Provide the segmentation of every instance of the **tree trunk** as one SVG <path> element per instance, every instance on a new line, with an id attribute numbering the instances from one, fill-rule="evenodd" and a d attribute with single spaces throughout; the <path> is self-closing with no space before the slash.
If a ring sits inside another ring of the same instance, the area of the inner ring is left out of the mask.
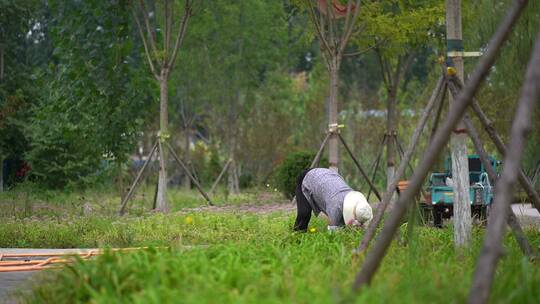
<path id="1" fill-rule="evenodd" d="M 185 139 L 184 146 L 184 161 L 186 165 L 189 169 L 190 159 L 190 150 L 191 132 L 191 128 L 187 126 L 184 129 L 184 135 Z M 191 181 L 188 177 L 186 172 L 184 176 L 184 178 L 183 185 L 186 190 L 189 190 L 191 187 Z"/>
<path id="2" fill-rule="evenodd" d="M 121 201 L 123 198 L 123 196 L 125 192 L 124 189 L 124 183 L 123 174 L 122 165 L 119 161 L 117 164 L 117 185 L 119 193 L 121 197 Z"/>
<path id="3" fill-rule="evenodd" d="M 394 78 L 395 83 L 393 83 L 389 93 L 388 100 L 388 104 L 386 124 L 387 135 L 386 146 L 386 186 L 387 188 L 391 185 L 393 180 L 396 173 L 396 154 L 397 132 L 397 93 L 399 82 L 399 75 L 396 75 Z M 396 196 L 393 191 L 390 201 L 393 204 L 396 200 Z M 399 65 L 395 73 L 400 73 Z"/>
<path id="4" fill-rule="evenodd" d="M 229 152 L 230 164 L 228 170 L 228 190 L 230 194 L 239 194 L 239 186 L 237 170 L 238 170 L 236 160 L 236 134 L 232 128 L 233 123 L 229 123 Z"/>
<path id="5" fill-rule="evenodd" d="M 462 131 L 466 128 L 461 120 L 451 136 L 452 179 L 453 183 L 454 200 L 453 207 L 454 237 L 455 245 L 459 247 L 466 247 L 470 246 L 472 226 L 469 187 L 469 175 L 467 145 L 467 134 Z M 461 0 L 446 0 L 446 18 L 448 51 L 463 51 L 462 44 L 461 5 Z M 460 80 L 463 81 L 463 57 L 458 56 L 451 57 L 455 69 Z M 449 99 L 450 109 L 453 108 L 454 100 L 453 96 L 449 93 Z"/>
<path id="6" fill-rule="evenodd" d="M 338 101 L 339 69 L 339 64 L 337 63 L 337 59 L 334 59 L 330 66 L 329 73 L 330 79 L 330 83 L 328 105 L 328 114 L 329 120 L 328 122 L 329 126 L 335 126 L 337 132 L 338 116 Z M 337 134 L 331 134 L 329 140 L 329 168 L 338 171 L 339 159 L 339 151 L 338 146 L 339 142 Z"/>
<path id="7" fill-rule="evenodd" d="M 397 122 L 397 110 L 396 112 L 397 100 L 396 96 L 397 94 L 397 83 L 394 83 L 389 91 L 389 95 L 387 103 L 387 166 L 387 170 L 386 174 L 387 178 L 387 189 L 391 185 L 395 175 L 395 160 L 397 136 L 397 132 L 396 128 Z M 391 201 L 394 201 L 395 196 L 393 194 Z"/>
<path id="8" fill-rule="evenodd" d="M 168 210 L 168 205 L 166 196 L 167 188 L 167 173 L 166 169 L 167 161 L 167 156 L 166 149 L 164 149 L 162 145 L 160 145 L 159 154 L 160 162 L 160 166 L 158 182 L 158 188 L 156 202 L 156 211 L 167 212 Z M 168 135 L 168 79 L 165 72 L 162 72 L 160 79 L 160 134 L 161 138 L 159 140 L 161 141 L 165 140 Z"/>

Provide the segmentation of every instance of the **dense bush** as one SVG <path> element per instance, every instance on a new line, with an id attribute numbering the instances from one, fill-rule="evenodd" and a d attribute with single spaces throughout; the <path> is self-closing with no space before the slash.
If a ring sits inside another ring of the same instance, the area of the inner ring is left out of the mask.
<path id="1" fill-rule="evenodd" d="M 292 199 L 294 195 L 297 177 L 303 170 L 308 169 L 316 154 L 316 153 L 304 151 L 300 151 L 289 154 L 280 165 L 275 176 L 275 182 L 278 190 L 285 195 L 288 199 Z M 324 157 L 319 165 L 322 167 L 328 167 L 328 162 Z"/>

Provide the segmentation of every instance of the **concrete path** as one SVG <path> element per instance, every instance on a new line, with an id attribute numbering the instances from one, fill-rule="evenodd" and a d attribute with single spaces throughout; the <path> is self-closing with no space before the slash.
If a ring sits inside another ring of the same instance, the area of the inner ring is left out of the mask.
<path id="1" fill-rule="evenodd" d="M 513 204 L 512 209 L 522 224 L 523 225 L 527 226 L 528 225 L 532 225 L 540 228 L 540 214 L 537 209 L 532 206 L 531 204 Z"/>
<path id="2" fill-rule="evenodd" d="M 27 271 L 23 272 L 0 272 L 0 303 L 16 303 L 16 300 L 13 296 L 15 292 L 19 290 L 23 292 L 29 290 L 32 283 L 32 278 L 33 278 L 42 271 Z M 4 248 L 0 248 L 0 255 L 11 254 L 24 254 L 31 253 L 29 254 L 42 253 L 52 254 L 63 253 L 85 253 L 93 249 L 32 249 Z M 15 260 L 21 260 L 21 258 L 3 257 L 2 261 Z M 31 260 L 40 259 L 45 259 L 49 257 L 36 257 Z"/>

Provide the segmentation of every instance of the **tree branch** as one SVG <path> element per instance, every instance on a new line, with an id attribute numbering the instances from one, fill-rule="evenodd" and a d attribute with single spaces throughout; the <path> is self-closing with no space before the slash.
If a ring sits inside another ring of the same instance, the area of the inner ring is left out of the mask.
<path id="1" fill-rule="evenodd" d="M 177 54 L 180 47 L 184 39 L 187 28 L 188 22 L 191 15 L 192 6 L 194 1 L 186 0 L 184 7 L 184 14 L 182 18 L 176 39 L 176 42 L 173 50 L 173 54 L 168 64 L 168 65 L 171 71 L 173 67 L 174 66 Z"/>
<path id="2" fill-rule="evenodd" d="M 148 38 L 150 42 L 150 44 L 155 57 L 158 54 L 156 44 L 156 38 L 149 21 L 148 16 L 148 12 L 145 6 L 144 1 L 145 0 L 140 0 L 140 6 L 146 27 Z"/>
<path id="3" fill-rule="evenodd" d="M 354 3 L 350 0 L 349 0 L 347 4 L 347 8 L 345 20 L 344 25 L 345 30 L 347 27 L 348 29 L 348 27 L 350 20 L 352 9 L 352 3 Z M 344 37 L 343 35 L 341 39 L 345 38 Z M 345 35 L 345 32 L 344 33 Z"/>
<path id="4" fill-rule="evenodd" d="M 330 49 L 327 41 L 326 40 L 321 28 L 322 25 L 318 22 L 316 17 L 315 14 L 313 5 L 310 0 L 305 0 L 305 1 L 308 5 L 308 10 L 310 18 L 315 26 L 316 30 L 318 36 L 320 41 L 322 41 L 323 50 L 326 49 L 330 54 Z"/>
<path id="5" fill-rule="evenodd" d="M 369 51 L 379 47 L 382 43 L 388 41 L 385 39 L 383 39 L 367 48 L 363 50 L 355 52 L 342 54 L 346 57 L 361 55 L 366 53 L 369 52 Z"/>
<path id="6" fill-rule="evenodd" d="M 165 1 L 164 10 L 165 21 L 164 38 L 163 49 L 164 47 L 164 56 L 163 60 L 164 64 L 167 61 L 168 57 L 168 52 L 170 47 L 170 43 L 172 24 L 173 14 L 172 10 L 174 6 L 174 3 L 171 4 L 171 1 Z"/>
<path id="7" fill-rule="evenodd" d="M 358 17 L 360 10 L 360 4 L 361 0 L 356 0 L 356 4 L 354 12 L 353 17 L 350 23 L 344 30 L 344 35 L 340 42 L 341 44 L 339 48 L 338 55 L 340 57 L 343 53 L 354 28 L 354 26 L 358 18 Z M 353 0 L 348 0 L 351 1 Z"/>
<path id="8" fill-rule="evenodd" d="M 150 67 L 150 69 L 154 77 L 159 80 L 159 76 L 156 72 L 153 61 L 150 54 L 144 33 L 143 32 L 142 27 L 139 20 L 137 15 L 134 9 L 132 11 L 139 33 L 140 36 L 145 50 L 145 54 Z"/>
<path id="9" fill-rule="evenodd" d="M 380 67 L 381 75 L 384 83 L 387 88 L 390 86 L 389 80 L 387 77 L 385 66 L 383 61 L 382 56 L 378 47 L 375 48 Z"/>

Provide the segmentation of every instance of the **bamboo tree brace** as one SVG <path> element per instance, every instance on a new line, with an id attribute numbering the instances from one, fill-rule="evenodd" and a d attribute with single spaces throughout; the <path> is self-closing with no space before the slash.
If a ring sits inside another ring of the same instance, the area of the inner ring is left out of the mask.
<path id="1" fill-rule="evenodd" d="M 447 39 L 447 51 L 448 49 L 447 56 L 448 58 L 446 62 L 447 64 L 447 74 L 450 76 L 456 76 L 457 72 L 453 65 L 453 58 L 458 57 L 479 57 L 484 54 L 481 52 L 465 52 L 463 46 L 462 40 L 458 39 Z M 458 134 L 467 133 L 466 128 L 457 129 L 453 130 L 453 134 Z M 439 61 L 442 63 L 440 58 Z"/>

